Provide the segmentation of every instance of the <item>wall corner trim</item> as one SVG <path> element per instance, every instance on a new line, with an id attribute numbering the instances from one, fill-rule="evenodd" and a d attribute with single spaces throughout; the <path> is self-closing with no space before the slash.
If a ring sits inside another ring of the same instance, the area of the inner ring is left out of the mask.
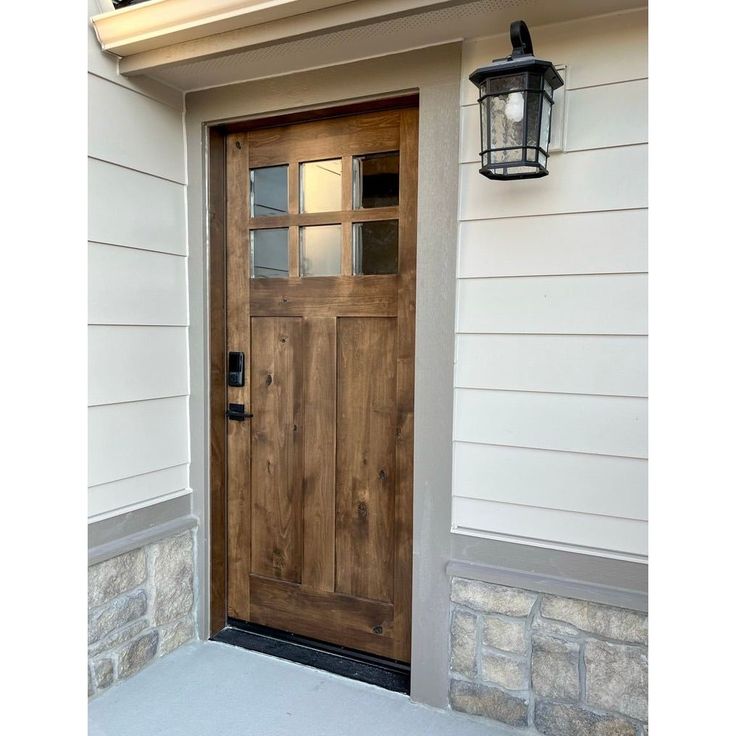
<path id="1" fill-rule="evenodd" d="M 560 576 L 534 573 L 508 568 L 455 560 L 449 560 L 446 566 L 447 577 L 462 577 L 490 583 L 582 600 L 644 612 L 648 612 L 648 593 L 625 588 L 594 584 Z"/>
<path id="2" fill-rule="evenodd" d="M 159 524 L 138 532 L 133 533 L 110 542 L 93 547 L 88 550 L 88 567 L 160 540 L 194 528 L 198 525 L 198 520 L 195 516 L 190 515 Z"/>

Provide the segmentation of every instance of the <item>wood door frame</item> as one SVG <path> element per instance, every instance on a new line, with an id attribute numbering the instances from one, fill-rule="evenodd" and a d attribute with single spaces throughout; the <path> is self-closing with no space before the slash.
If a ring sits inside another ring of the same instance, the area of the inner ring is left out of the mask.
<path id="1" fill-rule="evenodd" d="M 209 269 L 209 335 L 210 395 L 209 410 L 210 440 L 209 444 L 210 462 L 210 637 L 225 628 L 227 622 L 228 536 L 227 479 L 227 420 L 225 416 L 227 402 L 226 365 L 226 300 L 227 292 L 226 225 L 226 166 L 225 141 L 229 134 L 252 130 L 390 109 L 419 107 L 419 94 L 412 94 L 388 97 L 363 102 L 325 107 L 318 109 L 256 118 L 208 127 L 208 163 L 206 187 L 208 195 L 209 243 L 208 263 Z M 411 224 L 416 228 L 416 217 Z"/>

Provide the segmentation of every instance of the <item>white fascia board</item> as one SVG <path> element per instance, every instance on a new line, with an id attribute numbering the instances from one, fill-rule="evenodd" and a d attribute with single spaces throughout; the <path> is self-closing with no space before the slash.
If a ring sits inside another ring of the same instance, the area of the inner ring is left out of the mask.
<path id="1" fill-rule="evenodd" d="M 373 4 L 351 0 L 206 0 L 153 0 L 91 17 L 91 21 L 102 49 L 122 57 L 246 28 L 271 21 L 286 19 L 342 5 L 354 6 L 357 15 L 364 15 L 357 7 Z M 436 0 L 394 0 L 387 5 L 395 5 L 399 12 L 447 3 Z M 386 14 L 385 2 L 380 13 Z"/>

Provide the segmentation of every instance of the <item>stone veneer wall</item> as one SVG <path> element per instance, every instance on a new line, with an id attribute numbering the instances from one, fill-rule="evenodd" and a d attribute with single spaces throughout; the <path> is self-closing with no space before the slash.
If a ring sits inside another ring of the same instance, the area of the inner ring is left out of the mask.
<path id="1" fill-rule="evenodd" d="M 193 532 L 187 531 L 159 542 L 134 550 L 90 567 L 88 571 L 88 695 L 92 696 L 110 687 L 114 682 L 130 677 L 155 658 L 166 654 L 195 637 L 193 568 L 194 564 Z"/>
<path id="2" fill-rule="evenodd" d="M 648 616 L 641 612 L 455 577 L 451 587 L 450 664 L 450 705 L 455 710 L 486 717 L 518 729 L 520 734 L 543 734 L 547 736 L 647 736 L 648 662 L 647 658 Z"/>

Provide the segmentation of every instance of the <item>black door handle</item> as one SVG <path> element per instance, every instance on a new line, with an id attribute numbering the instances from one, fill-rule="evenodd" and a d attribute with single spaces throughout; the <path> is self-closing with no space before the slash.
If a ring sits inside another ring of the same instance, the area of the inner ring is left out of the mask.
<path id="1" fill-rule="evenodd" d="M 253 417 L 253 414 L 245 411 L 245 406 L 242 404 L 229 403 L 226 415 L 228 419 L 236 421 L 243 421 L 247 418 Z"/>

